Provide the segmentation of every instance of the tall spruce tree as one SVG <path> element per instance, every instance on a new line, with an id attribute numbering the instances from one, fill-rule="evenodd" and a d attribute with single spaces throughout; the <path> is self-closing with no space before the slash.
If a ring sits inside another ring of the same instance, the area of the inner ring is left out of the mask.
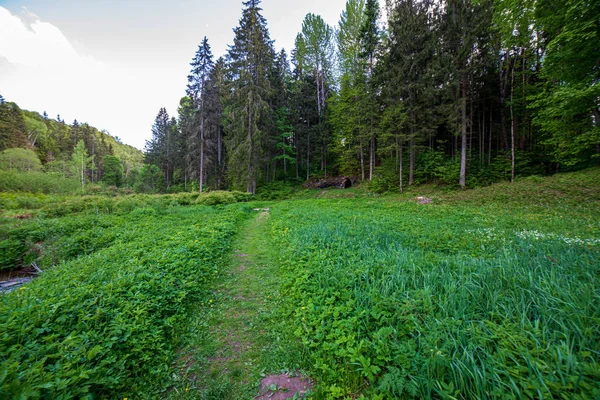
<path id="1" fill-rule="evenodd" d="M 259 177 L 265 162 L 265 155 L 261 144 L 272 129 L 272 110 L 269 103 L 272 94 L 270 78 L 274 56 L 274 52 L 265 17 L 261 14 L 260 0 L 249 0 L 242 3 L 245 7 L 238 25 L 234 30 L 234 42 L 228 53 L 228 62 L 231 85 L 230 95 L 227 101 L 228 127 L 229 177 L 233 185 L 238 188 L 245 184 L 247 192 L 255 193 Z"/>
<path id="2" fill-rule="evenodd" d="M 205 156 L 207 145 L 207 137 L 208 125 L 206 108 L 204 102 L 206 95 L 207 82 L 213 66 L 212 52 L 207 38 L 205 36 L 202 43 L 199 47 L 191 64 L 192 68 L 190 75 L 188 77 L 188 86 L 187 95 L 191 98 L 196 109 L 196 121 L 193 125 L 192 131 L 190 136 L 191 142 L 190 150 L 195 151 L 197 155 L 198 163 L 198 170 L 199 190 L 202 194 L 205 180 Z"/>
<path id="3" fill-rule="evenodd" d="M 156 165 L 163 173 L 165 180 L 165 185 L 167 189 L 170 187 L 172 176 L 172 159 L 173 155 L 172 148 L 172 122 L 165 108 L 161 108 L 152 127 L 152 139 L 146 142 L 145 151 L 145 163 Z"/>
<path id="4" fill-rule="evenodd" d="M 209 87 L 207 95 L 207 107 L 212 128 L 214 147 L 214 160 L 213 164 L 215 172 L 215 186 L 219 191 L 223 187 L 225 178 L 226 168 L 226 158 L 225 135 L 223 123 L 223 116 L 227 91 L 227 67 L 224 58 L 220 57 L 216 62 L 211 72 L 209 82 Z"/>

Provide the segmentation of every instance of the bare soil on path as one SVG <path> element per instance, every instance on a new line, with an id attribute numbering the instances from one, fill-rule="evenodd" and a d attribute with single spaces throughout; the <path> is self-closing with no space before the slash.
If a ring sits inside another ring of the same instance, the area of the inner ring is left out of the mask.
<path id="1" fill-rule="evenodd" d="M 180 352 L 176 369 L 180 381 L 171 392 L 171 398 L 198 399 L 276 399 L 302 398 L 312 388 L 312 382 L 300 373 L 301 346 L 289 330 L 289 326 L 278 317 L 277 309 L 282 296 L 278 279 L 277 261 L 267 232 L 269 212 L 260 210 L 257 216 L 243 223 L 234 244 L 227 275 L 215 288 L 211 300 L 202 309 L 191 324 L 190 335 L 187 345 Z"/>

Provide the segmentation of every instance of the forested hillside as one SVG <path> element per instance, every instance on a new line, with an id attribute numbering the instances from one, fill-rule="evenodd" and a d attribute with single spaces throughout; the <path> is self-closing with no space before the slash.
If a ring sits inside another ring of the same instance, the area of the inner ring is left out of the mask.
<path id="1" fill-rule="evenodd" d="M 99 182 L 114 170 L 121 171 L 123 178 L 129 177 L 131 173 L 143 165 L 143 153 L 130 145 L 123 144 L 120 139 L 85 123 L 80 123 L 76 120 L 69 124 L 58 116 L 52 120 L 45 112 L 41 115 L 34 111 L 23 110 L 15 103 L 7 101 L 0 95 L 0 170 L 18 172 L 55 172 L 69 177 L 83 174 L 84 181 Z M 76 164 L 80 164 L 83 156 L 83 167 L 76 168 Z M 73 161 L 79 156 L 79 162 Z"/>
<path id="2" fill-rule="evenodd" d="M 387 0 L 381 7 L 376 0 L 348 0 L 337 27 L 329 26 L 319 15 L 307 14 L 291 54 L 275 48 L 258 0 L 247 0 L 227 54 L 214 60 L 208 38 L 204 38 L 192 59 L 186 94 L 181 100 L 177 115 L 170 116 L 161 108 L 146 148 L 146 161 L 161 169 L 166 186 L 221 188 L 243 189 L 255 193 L 257 185 L 279 180 L 299 181 L 331 175 L 357 176 L 379 191 L 402 190 L 404 186 L 427 181 L 467 187 L 502 180 L 513 180 L 515 175 L 546 174 L 597 165 L 600 159 L 599 56 L 598 52 L 600 1 L 539 0 L 511 1 L 504 0 L 458 1 Z"/>

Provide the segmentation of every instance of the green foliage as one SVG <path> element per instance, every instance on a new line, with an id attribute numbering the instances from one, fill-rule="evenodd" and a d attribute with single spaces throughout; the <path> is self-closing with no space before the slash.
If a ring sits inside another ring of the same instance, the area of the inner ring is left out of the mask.
<path id="1" fill-rule="evenodd" d="M 256 196 L 256 200 L 283 200 L 288 199 L 293 197 L 298 190 L 298 188 L 292 184 L 278 181 L 267 184 L 261 185 L 258 189 Z"/>
<path id="2" fill-rule="evenodd" d="M 22 254 L 23 254 L 27 251 L 27 247 L 18 239 L 6 239 L 4 240 L 0 240 L 0 270 L 5 270 L 14 269 L 18 267 L 22 266 L 21 261 Z"/>
<path id="3" fill-rule="evenodd" d="M 0 154 L 0 170 L 4 171 L 25 173 L 26 172 L 39 172 L 43 169 L 41 163 L 38 157 L 34 151 L 28 149 L 18 148 L 12 148 L 2 151 Z"/>
<path id="4" fill-rule="evenodd" d="M 247 201 L 252 197 L 252 194 L 244 192 L 234 191 L 213 191 L 201 195 L 197 197 L 196 204 L 200 204 L 210 206 L 224 204 L 228 204 Z"/>
<path id="5" fill-rule="evenodd" d="M 108 155 L 104 157 L 103 164 L 103 175 L 102 180 L 108 184 L 118 187 L 121 185 L 123 177 L 123 166 L 121 161 L 118 157 Z"/>
<path id="6" fill-rule="evenodd" d="M 135 192 L 146 193 L 156 193 L 162 185 L 162 180 L 163 174 L 157 166 L 153 164 L 145 164 L 140 170 L 137 175 L 137 180 L 134 186 Z"/>
<path id="7" fill-rule="evenodd" d="M 600 259 L 598 169 L 584 173 L 567 175 L 545 180 L 538 178 L 473 191 L 476 201 L 464 201 L 472 197 L 467 190 L 429 204 L 365 199 L 328 201 L 322 200 L 287 202 L 271 209 L 271 234 L 281 252 L 283 289 L 289 300 L 282 317 L 293 322 L 293 328 L 312 360 L 312 372 L 323 398 L 354 398 L 361 393 L 367 398 L 550 398 L 555 397 L 598 398 L 600 370 L 595 356 L 600 338 L 594 321 L 600 317 L 600 297 L 597 290 Z"/>
<path id="8" fill-rule="evenodd" d="M 63 194 L 74 193 L 80 188 L 80 184 L 77 179 L 67 178 L 62 173 L 44 173 L 40 172 L 32 173 L 23 173 L 0 171 L 0 192 L 10 192 L 49 193 Z"/>
<path id="9" fill-rule="evenodd" d="M 190 313 L 190 306 L 206 302 L 211 282 L 221 273 L 225 253 L 239 221 L 247 214 L 234 206 L 218 212 L 208 207 L 194 207 L 148 212 L 144 208 L 122 216 L 92 216 L 54 220 L 49 226 L 58 225 L 77 247 L 68 250 L 68 241 L 61 244 L 62 251 L 79 257 L 48 270 L 39 278 L 17 291 L 0 297 L 0 398 L 157 398 L 171 382 L 170 367 L 174 359 L 179 328 Z M 89 244 L 96 248 L 85 248 Z"/>
<path id="10" fill-rule="evenodd" d="M 29 142 L 27 137 L 25 121 L 23 117 L 22 110 L 15 103 L 5 102 L 3 98 L 0 101 L 0 151 L 15 147 L 25 148 L 29 146 Z"/>

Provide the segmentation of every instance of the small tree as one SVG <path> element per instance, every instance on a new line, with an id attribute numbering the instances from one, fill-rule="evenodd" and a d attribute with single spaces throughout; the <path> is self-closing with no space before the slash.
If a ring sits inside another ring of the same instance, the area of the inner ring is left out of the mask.
<path id="1" fill-rule="evenodd" d="M 163 176 L 160 170 L 156 165 L 150 164 L 145 164 L 139 171 L 135 188 L 136 192 L 152 193 L 156 193 L 159 184 L 163 178 Z"/>
<path id="2" fill-rule="evenodd" d="M 80 140 L 75 147 L 72 157 L 72 162 L 74 169 L 76 172 L 76 176 L 80 179 L 81 183 L 81 188 L 83 192 L 85 188 L 85 174 L 86 170 L 89 165 L 91 158 L 89 157 L 83 140 Z"/>
<path id="3" fill-rule="evenodd" d="M 121 161 L 118 157 L 110 155 L 106 155 L 103 160 L 103 172 L 102 181 L 110 185 L 113 185 L 118 187 L 122 184 L 123 174 L 123 166 Z"/>

